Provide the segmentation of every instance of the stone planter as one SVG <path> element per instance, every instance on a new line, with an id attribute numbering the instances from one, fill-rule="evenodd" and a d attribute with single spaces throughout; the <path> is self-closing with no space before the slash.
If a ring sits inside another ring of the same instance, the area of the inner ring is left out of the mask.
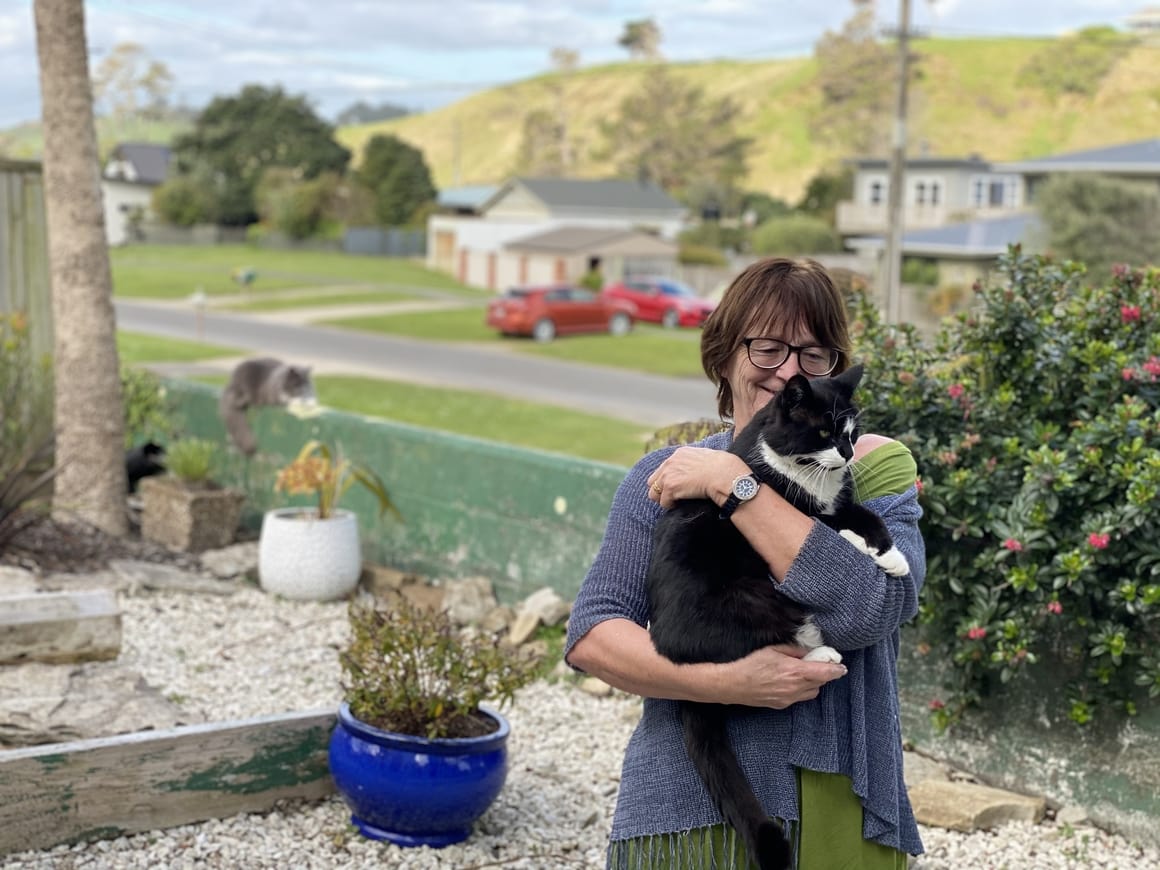
<path id="1" fill-rule="evenodd" d="M 234 541 L 245 497 L 244 492 L 211 484 L 192 486 L 170 475 L 143 478 L 138 488 L 142 499 L 141 532 L 143 538 L 179 550 L 194 552 L 225 547 Z"/>
<path id="2" fill-rule="evenodd" d="M 267 511 L 263 518 L 259 542 L 258 570 L 260 586 L 268 592 L 296 600 L 332 600 L 348 596 L 357 585 L 362 569 L 361 550 L 357 517 L 353 512 L 339 509 L 326 519 L 319 519 L 314 508 L 287 508 Z"/>

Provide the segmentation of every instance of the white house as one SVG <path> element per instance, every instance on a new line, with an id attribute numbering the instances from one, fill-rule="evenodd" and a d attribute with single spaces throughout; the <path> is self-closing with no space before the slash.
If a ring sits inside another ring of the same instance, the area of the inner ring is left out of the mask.
<path id="1" fill-rule="evenodd" d="M 114 148 L 102 171 L 102 189 L 108 245 L 120 245 L 132 239 L 133 224 L 150 215 L 153 190 L 166 180 L 171 156 L 170 149 L 166 146 L 147 143 L 121 143 Z"/>
<path id="2" fill-rule="evenodd" d="M 487 195 L 486 189 L 472 188 L 460 196 L 447 192 L 439 197 L 448 213 L 433 214 L 428 222 L 428 266 L 452 274 L 468 285 L 497 290 L 518 282 L 519 274 L 529 274 L 529 250 L 508 247 L 513 243 L 562 229 L 570 232 L 557 242 L 568 245 L 580 242 L 580 248 L 554 252 L 565 257 L 563 280 L 577 280 L 584 271 L 572 274 L 576 264 L 603 257 L 597 248 L 608 239 L 600 234 L 576 234 L 585 229 L 628 231 L 672 241 L 683 227 L 687 209 L 654 184 L 634 181 L 533 178 L 513 178 Z M 620 240 L 647 257 L 665 257 L 654 245 L 645 253 L 645 243 L 638 236 L 630 243 Z M 607 280 L 618 276 L 609 272 L 618 262 L 623 266 L 628 248 L 621 248 L 602 269 Z M 552 276 L 560 275 L 556 265 L 551 266 Z"/>

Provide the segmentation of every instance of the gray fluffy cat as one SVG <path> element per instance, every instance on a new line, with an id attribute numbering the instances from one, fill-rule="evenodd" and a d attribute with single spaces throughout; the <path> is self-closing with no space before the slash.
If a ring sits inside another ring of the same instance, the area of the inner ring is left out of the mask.
<path id="1" fill-rule="evenodd" d="M 258 358 L 244 361 L 235 368 L 219 399 L 219 409 L 231 441 L 248 457 L 257 451 L 257 441 L 248 421 L 246 411 L 253 406 L 289 406 L 295 404 L 315 405 L 317 401 L 309 367 L 289 365 L 275 358 Z"/>

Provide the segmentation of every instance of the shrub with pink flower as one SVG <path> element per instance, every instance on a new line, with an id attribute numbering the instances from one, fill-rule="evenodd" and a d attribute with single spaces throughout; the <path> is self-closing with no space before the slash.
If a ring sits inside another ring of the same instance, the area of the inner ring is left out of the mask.
<path id="1" fill-rule="evenodd" d="M 953 663 L 936 722 L 952 723 L 969 714 L 970 706 L 1002 704 L 1005 692 L 1041 692 L 1056 674 L 1068 690 L 1042 699 L 1052 718 L 1081 724 L 1125 717 L 1160 694 L 1160 585 L 1150 566 L 1160 565 L 1160 542 L 1155 519 L 1160 513 L 1160 331 L 1133 325 L 1160 323 L 1160 269 L 1119 268 L 1114 275 L 1086 273 L 1079 264 L 1057 263 L 1013 250 L 1001 260 L 999 273 L 983 282 L 967 316 L 947 319 L 929 342 L 910 341 L 906 328 L 882 325 L 870 303 L 851 303 L 862 332 L 853 356 L 869 365 L 863 385 L 863 429 L 897 436 L 913 451 L 924 486 L 921 522 L 929 565 L 921 596 L 916 641 L 929 644 L 932 658 Z M 904 370 L 915 378 L 904 385 L 896 375 Z M 891 351 L 879 339 L 888 333 L 894 341 Z"/>

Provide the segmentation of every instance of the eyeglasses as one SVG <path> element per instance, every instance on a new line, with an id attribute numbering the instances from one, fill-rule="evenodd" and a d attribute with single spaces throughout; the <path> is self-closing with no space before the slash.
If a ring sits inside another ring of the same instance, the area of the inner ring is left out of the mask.
<path id="1" fill-rule="evenodd" d="M 837 351 L 823 346 L 796 346 L 775 339 L 755 337 L 742 339 L 742 343 L 746 348 L 749 360 L 754 366 L 764 369 L 777 369 L 787 361 L 791 353 L 796 353 L 799 365 L 804 373 L 814 376 L 825 376 L 830 374 L 837 365 L 839 355 Z"/>

